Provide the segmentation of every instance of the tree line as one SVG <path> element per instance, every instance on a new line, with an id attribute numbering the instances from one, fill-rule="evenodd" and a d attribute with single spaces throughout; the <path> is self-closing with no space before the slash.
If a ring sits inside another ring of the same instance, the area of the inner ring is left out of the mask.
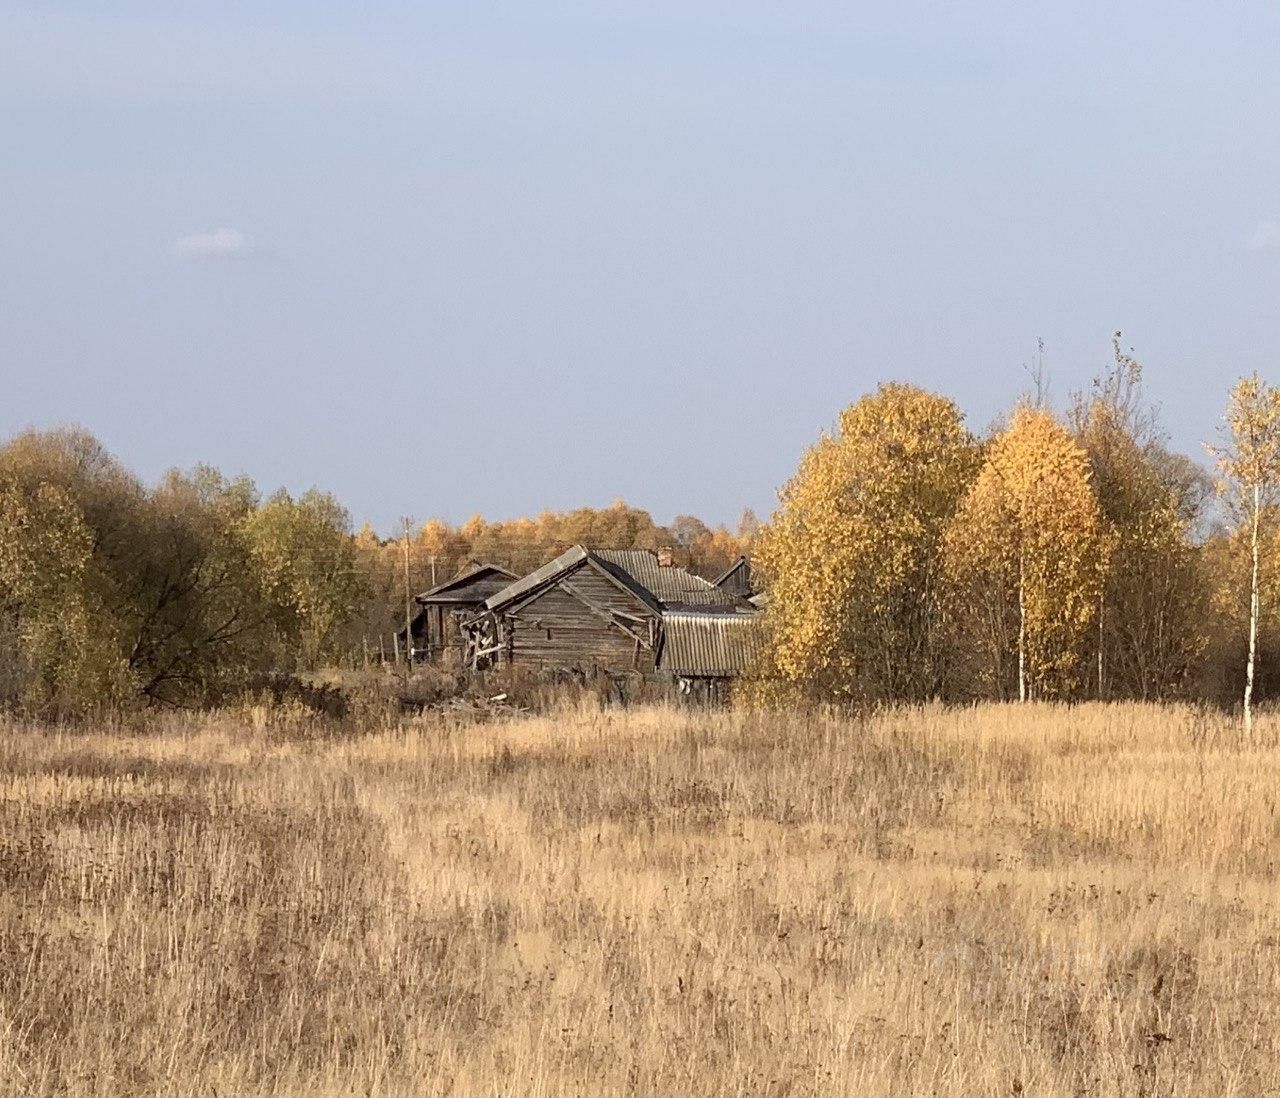
<path id="1" fill-rule="evenodd" d="M 983 438 L 972 434 L 952 400 L 912 385 L 889 383 L 850 406 L 802 460 L 757 548 L 757 568 L 770 589 L 770 652 L 762 678 L 780 691 L 868 701 L 1197 698 L 1224 704 L 1242 700 L 1249 720 L 1254 696 L 1274 692 L 1280 667 L 1280 587 L 1268 564 L 1280 557 L 1275 491 L 1280 478 L 1280 394 L 1254 376 L 1233 388 L 1214 455 L 1218 476 L 1168 448 L 1154 408 L 1143 398 L 1141 366 L 1116 336 L 1110 366 L 1058 414 L 1041 399 L 1026 397 Z"/>
<path id="2" fill-rule="evenodd" d="M 1168 447 L 1156 411 L 1143 396 L 1141 366 L 1116 337 L 1109 368 L 1057 412 L 1040 396 L 1025 397 L 982 437 L 972 433 L 954 401 L 910 384 L 888 383 L 851 405 L 805 455 L 765 526 L 747 510 L 734 531 L 684 515 L 665 526 L 625 502 L 497 523 L 476 516 L 457 526 L 434 518 L 388 538 L 352 525 L 347 510 L 328 492 L 261 494 L 252 481 L 202 465 L 147 486 L 83 429 L 29 430 L 0 445 L 0 704 L 48 714 L 144 704 L 214 705 L 265 675 L 362 661 L 405 622 L 406 598 L 456 574 L 471 560 L 496 563 L 522 575 L 571 545 L 677 549 L 681 564 L 710 579 L 748 552 L 768 596 L 768 649 L 758 679 L 766 695 L 871 701 L 1190 698 L 1245 707 L 1280 690 L 1280 470 L 1280 392 L 1253 376 L 1233 388 L 1213 454 L 1217 475 Z"/>
<path id="3" fill-rule="evenodd" d="M 667 528 L 625 503 L 501 523 L 475 517 L 458 526 L 431 519 L 402 538 L 380 538 L 368 527 L 353 532 L 349 513 L 331 494 L 314 489 L 295 497 L 283 490 L 264 496 L 247 476 L 229 478 L 209 466 L 169 473 L 156 485 L 145 485 L 86 431 L 74 428 L 20 433 L 0 447 L 0 705 L 48 715 L 147 705 L 211 705 L 238 694 L 268 674 L 305 672 L 359 660 L 405 622 L 406 584 L 413 595 L 453 575 L 472 558 L 502 564 L 517 573 L 529 570 L 575 542 L 624 547 L 678 546 L 686 564 L 709 576 L 728 566 L 754 535 L 757 524 L 748 512 L 736 533 L 683 515 Z"/>

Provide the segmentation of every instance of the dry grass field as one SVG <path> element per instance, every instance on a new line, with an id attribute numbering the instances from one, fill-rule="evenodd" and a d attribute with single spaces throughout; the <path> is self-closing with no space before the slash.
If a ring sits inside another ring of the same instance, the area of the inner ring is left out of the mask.
<path id="1" fill-rule="evenodd" d="M 1209 1094 L 1280 1093 L 1280 725 L 1264 718 L 1251 745 L 1227 719 L 1183 709 L 1122 707 L 929 709 L 856 718 L 598 709 L 470 727 L 439 719 L 351 735 L 227 717 L 173 718 L 142 730 L 58 731 L 13 724 L 0 728 L 0 1083 L 5 1093 L 736 1093 Z"/>

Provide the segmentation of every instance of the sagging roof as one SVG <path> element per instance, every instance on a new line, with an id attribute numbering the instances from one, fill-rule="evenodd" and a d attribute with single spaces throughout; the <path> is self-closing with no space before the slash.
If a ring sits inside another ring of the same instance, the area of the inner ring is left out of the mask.
<path id="1" fill-rule="evenodd" d="M 469 561 L 458 574 L 415 597 L 420 606 L 431 603 L 481 603 L 516 579 L 515 574 L 496 564 Z"/>
<path id="2" fill-rule="evenodd" d="M 514 601 L 567 571 L 588 558 L 588 552 L 581 545 L 575 545 L 547 563 L 504 587 L 487 599 L 485 605 L 488 610 L 495 610 Z"/>
<path id="3" fill-rule="evenodd" d="M 671 607 L 713 607 L 730 609 L 742 606 L 743 600 L 731 592 L 718 588 L 715 584 L 676 565 L 661 565 L 655 553 L 646 549 L 608 550 L 592 550 L 596 557 L 622 572 L 650 593 L 664 609 Z"/>
<path id="4" fill-rule="evenodd" d="M 504 587 L 489 598 L 485 605 L 491 611 L 499 609 L 585 563 L 592 564 L 655 611 L 684 607 L 748 612 L 752 609 L 745 599 L 726 591 L 678 566 L 659 564 L 656 554 L 644 549 L 611 550 L 601 549 L 590 550 L 580 545 L 575 545 L 538 569 Z"/>
<path id="5" fill-rule="evenodd" d="M 749 670 L 762 652 L 764 644 L 763 622 L 757 614 L 669 611 L 663 614 L 663 646 L 658 663 L 658 668 L 676 675 L 709 678 L 738 676 Z"/>

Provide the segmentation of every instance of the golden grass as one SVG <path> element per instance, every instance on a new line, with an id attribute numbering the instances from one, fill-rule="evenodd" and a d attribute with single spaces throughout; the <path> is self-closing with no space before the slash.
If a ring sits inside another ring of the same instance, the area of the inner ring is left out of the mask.
<path id="1" fill-rule="evenodd" d="M 1250 745 L 1227 720 L 1184 709 L 1124 706 L 909 710 L 866 718 L 587 710 L 487 727 L 425 722 L 348 738 L 309 737 L 227 717 L 170 721 L 148 732 L 69 733 L 10 725 L 0 730 L 0 1082 L 3 1093 L 493 1093 L 1275 1093 L 1280 1091 L 1280 725 L 1264 719 Z"/>

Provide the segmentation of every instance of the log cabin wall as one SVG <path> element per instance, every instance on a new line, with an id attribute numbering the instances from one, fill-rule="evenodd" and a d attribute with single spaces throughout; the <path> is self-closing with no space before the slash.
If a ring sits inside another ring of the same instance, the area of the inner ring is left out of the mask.
<path id="1" fill-rule="evenodd" d="M 658 635 L 657 616 L 648 606 L 587 565 L 564 577 L 537 596 L 506 615 L 504 634 L 507 644 L 507 660 L 517 666 L 542 667 L 576 667 L 587 670 L 654 672 L 656 640 Z M 626 616 L 617 621 L 606 620 L 612 612 Z"/>

